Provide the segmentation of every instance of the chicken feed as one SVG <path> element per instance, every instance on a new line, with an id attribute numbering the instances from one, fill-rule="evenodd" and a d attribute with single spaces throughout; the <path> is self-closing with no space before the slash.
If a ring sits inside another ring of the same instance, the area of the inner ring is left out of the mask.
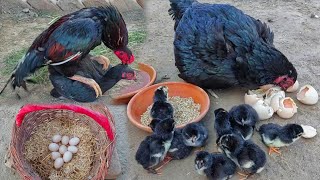
<path id="1" fill-rule="evenodd" d="M 194 102 L 194 101 L 191 97 L 185 98 L 184 98 L 177 96 L 172 96 L 174 97 L 169 97 L 168 102 L 172 104 L 174 111 L 174 119 L 176 123 L 176 127 L 177 126 L 188 123 L 193 120 L 200 115 L 200 111 L 201 105 Z M 141 123 L 147 127 L 150 123 L 152 119 L 150 115 L 150 112 L 153 104 L 147 108 L 147 110 L 141 116 Z"/>

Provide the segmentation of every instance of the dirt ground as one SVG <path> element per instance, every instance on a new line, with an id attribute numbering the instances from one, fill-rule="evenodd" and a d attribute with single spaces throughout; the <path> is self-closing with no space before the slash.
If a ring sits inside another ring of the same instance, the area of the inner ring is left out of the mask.
<path id="1" fill-rule="evenodd" d="M 320 91 L 319 79 L 320 75 L 320 36 L 319 31 L 320 19 L 310 18 L 311 13 L 320 14 L 320 2 L 315 0 L 217 0 L 201 0 L 201 2 L 222 3 L 229 3 L 241 9 L 252 16 L 265 21 L 271 21 L 270 25 L 275 34 L 275 45 L 280 50 L 293 62 L 299 74 L 298 79 L 301 84 L 310 84 Z M 135 161 L 134 156 L 139 144 L 147 134 L 136 128 L 127 120 L 125 105 L 117 106 L 107 104 L 116 118 L 117 132 L 117 146 L 123 170 L 122 175 L 118 178 L 126 180 L 135 179 L 175 179 L 179 180 L 194 179 L 206 179 L 194 172 L 194 154 L 184 160 L 172 162 L 163 169 L 162 175 L 158 176 L 149 174 Z M 139 61 L 152 64 L 158 72 L 158 80 L 166 74 L 172 78 L 168 81 L 182 81 L 177 77 L 178 72 L 174 65 L 173 46 L 173 22 L 168 14 L 169 0 L 149 0 L 145 12 L 148 35 L 144 45 L 137 52 Z M 293 145 L 282 150 L 283 156 L 268 156 L 268 161 L 265 170 L 259 175 L 255 175 L 250 179 L 273 180 L 279 179 L 288 180 L 298 180 L 302 179 L 311 180 L 320 179 L 320 167 L 318 163 L 320 159 L 320 138 L 316 137 L 312 139 L 301 139 Z M 4 96 L 0 96 L 0 124 L 2 128 L 0 138 L 0 162 L 3 162 L 5 153 L 10 140 L 11 129 L 15 114 L 24 103 L 31 103 L 72 102 L 70 101 L 59 101 L 50 97 L 49 93 L 50 87 L 41 85 L 30 86 L 31 94 L 18 101 L 8 88 Z M 42 28 L 47 26 L 48 19 L 42 18 L 32 20 L 15 22 L 10 18 L 2 18 L 0 25 L 0 68 L 4 68 L 2 62 L 4 57 L 13 51 L 29 45 Z M 214 119 L 213 110 L 220 107 L 229 109 L 234 105 L 242 103 L 245 90 L 237 88 L 235 89 L 215 91 L 220 99 L 211 98 L 211 108 L 203 121 L 210 131 L 209 144 L 204 148 L 212 153 L 216 151 L 213 123 Z M 298 112 L 292 119 L 283 120 L 275 116 L 269 120 L 259 123 L 275 122 L 281 124 L 292 123 L 307 124 L 319 129 L 320 105 L 307 106 L 297 102 Z M 6 168 L 3 163 L 0 163 L 0 179 L 18 179 L 13 171 Z M 135 19 L 134 15 L 143 15 L 140 13 L 125 15 L 130 29 L 142 23 L 139 19 Z M 261 147 L 266 150 L 256 133 L 252 139 Z M 0 88 L 8 77 L 0 76 Z M 99 102 L 108 102 L 108 98 L 103 97 Z M 295 93 L 287 94 L 295 98 Z M 33 27 L 40 27 L 38 30 Z"/>

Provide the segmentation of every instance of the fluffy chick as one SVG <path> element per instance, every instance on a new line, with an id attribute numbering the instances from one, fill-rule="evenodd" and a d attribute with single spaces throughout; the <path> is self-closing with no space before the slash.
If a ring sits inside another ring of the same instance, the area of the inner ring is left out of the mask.
<path id="1" fill-rule="evenodd" d="M 187 146 L 197 147 L 201 147 L 204 146 L 208 138 L 208 130 L 204 126 L 199 123 L 191 123 L 187 125 L 182 129 L 182 134 L 184 142 Z"/>
<path id="2" fill-rule="evenodd" d="M 300 125 L 296 124 L 288 124 L 284 126 L 281 126 L 277 124 L 272 123 L 268 123 L 261 126 L 260 127 L 258 131 L 259 131 L 261 137 L 264 144 L 269 147 L 269 156 L 273 151 L 279 154 L 281 154 L 278 148 L 286 146 L 288 146 L 293 143 L 301 137 L 303 133 L 303 129 Z"/>
<path id="3" fill-rule="evenodd" d="M 230 121 L 230 113 L 224 109 L 223 108 L 219 108 L 214 111 L 215 116 L 215 120 L 214 127 L 216 131 L 217 135 L 218 138 L 223 135 L 232 133 L 232 129 Z"/>
<path id="4" fill-rule="evenodd" d="M 232 118 L 230 120 L 233 131 L 240 133 L 243 138 L 243 139 L 247 140 L 251 138 L 254 132 L 255 127 L 256 123 L 259 119 L 258 115 L 255 109 L 253 109 L 250 105 L 244 104 L 242 104 L 238 106 L 234 106 L 230 111 L 230 114 Z"/>
<path id="5" fill-rule="evenodd" d="M 236 134 L 228 134 L 224 135 L 219 138 L 218 145 L 229 158 L 238 165 L 241 169 L 247 173 L 246 178 L 251 175 L 256 174 L 254 173 L 259 173 L 263 170 L 266 163 L 266 156 L 259 146 L 258 146 L 251 141 L 242 139 L 242 137 Z"/>
<path id="6" fill-rule="evenodd" d="M 237 167 L 235 163 L 223 154 L 219 153 L 214 153 L 210 154 L 210 153 L 203 151 L 201 151 L 197 153 L 195 160 L 195 168 L 198 173 L 202 175 L 206 175 L 208 179 L 213 180 L 226 180 L 232 177 L 236 171 L 236 167 Z"/>
<path id="7" fill-rule="evenodd" d="M 152 120 L 152 124 L 154 125 L 154 131 L 152 135 L 146 137 L 141 143 L 136 153 L 135 158 L 137 162 L 143 166 L 143 168 L 147 170 L 152 173 L 159 174 L 158 171 L 157 166 L 162 162 L 168 151 L 171 145 L 171 144 L 173 137 L 174 127 L 175 123 L 173 119 L 171 118 L 167 118 L 169 119 L 159 120 Z"/>
<path id="8" fill-rule="evenodd" d="M 193 147 L 192 146 L 188 146 L 185 144 L 185 140 L 183 135 L 182 134 L 182 129 L 176 129 L 174 132 L 174 136 L 170 147 L 168 152 L 168 156 L 175 160 L 183 159 L 189 156 L 191 153 L 193 149 Z"/>
<path id="9" fill-rule="evenodd" d="M 166 86 L 161 86 L 157 88 L 154 94 L 153 100 L 153 104 L 151 110 L 151 117 L 154 119 L 160 119 L 173 118 L 173 111 L 174 113 L 173 107 L 168 101 L 168 87 Z"/>

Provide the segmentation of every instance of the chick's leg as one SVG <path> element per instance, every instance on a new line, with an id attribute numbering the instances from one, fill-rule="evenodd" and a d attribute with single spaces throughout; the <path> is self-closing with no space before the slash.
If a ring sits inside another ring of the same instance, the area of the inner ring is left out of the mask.
<path id="1" fill-rule="evenodd" d="M 154 170 L 158 171 L 162 168 L 172 160 L 172 157 L 168 156 L 167 155 L 161 163 L 160 166 L 159 166 Z"/>
<path id="2" fill-rule="evenodd" d="M 147 170 L 149 171 L 147 172 L 159 175 L 163 174 L 162 173 L 154 169 L 151 168 Z"/>
<path id="3" fill-rule="evenodd" d="M 99 56 L 95 56 L 90 58 L 92 60 L 94 60 L 98 62 L 98 63 L 103 65 L 103 70 L 107 70 L 109 66 L 110 62 L 110 61 L 107 57 L 100 55 Z"/>
<path id="4" fill-rule="evenodd" d="M 96 82 L 96 81 L 90 78 L 82 77 L 84 76 L 75 75 L 71 77 L 68 78 L 74 80 L 74 81 L 78 81 L 82 83 L 86 84 L 90 86 L 95 90 L 96 96 L 97 97 L 101 96 L 102 95 L 102 91 L 100 87 Z"/>
<path id="5" fill-rule="evenodd" d="M 270 147 L 269 146 L 269 150 L 268 154 L 270 155 L 274 152 L 280 155 L 281 155 L 281 153 L 279 149 L 280 148 Z"/>
<path id="6" fill-rule="evenodd" d="M 244 180 L 249 179 L 247 178 L 251 175 L 250 174 L 246 174 L 238 172 L 236 173 L 242 177 L 238 180 Z"/>

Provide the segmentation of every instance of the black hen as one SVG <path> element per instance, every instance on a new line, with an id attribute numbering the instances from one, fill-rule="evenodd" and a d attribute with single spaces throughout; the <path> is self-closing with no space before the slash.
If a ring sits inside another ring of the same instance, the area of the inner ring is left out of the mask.
<path id="1" fill-rule="evenodd" d="M 259 149 L 261 148 L 255 144 L 252 141 L 248 140 L 248 141 L 241 139 L 243 138 L 236 134 L 227 134 L 222 136 L 221 136 L 218 141 L 218 145 L 229 158 L 233 161 L 243 170 L 251 175 L 255 173 L 259 173 L 263 170 L 266 163 L 266 156 L 263 150 Z"/>
<path id="2" fill-rule="evenodd" d="M 135 158 L 138 163 L 142 165 L 144 169 L 148 170 L 149 172 L 158 174 L 157 169 L 156 169 L 159 164 L 159 163 L 163 161 L 170 147 L 173 137 L 174 127 L 175 123 L 173 119 L 169 118 L 170 119 L 160 120 L 151 120 L 154 121 L 158 121 L 151 123 L 155 126 L 154 129 L 154 133 L 151 135 L 146 137 L 141 143 L 136 153 Z"/>
<path id="3" fill-rule="evenodd" d="M 294 84 L 297 78 L 297 73 L 295 68 L 281 52 L 274 47 L 273 42 L 273 34 L 266 24 L 245 14 L 240 10 L 230 5 L 220 4 L 213 4 L 199 3 L 195 0 L 170 0 L 171 4 L 171 8 L 169 11 L 175 21 L 175 32 L 174 49 L 176 65 L 180 72 L 179 76 L 186 81 L 197 85 L 201 87 L 214 89 L 235 86 L 244 86 L 252 89 L 269 84 L 274 84 L 286 89 Z"/>
<path id="4" fill-rule="evenodd" d="M 254 132 L 255 126 L 256 123 L 259 119 L 258 115 L 255 109 L 253 109 L 250 105 L 244 104 L 240 104 L 242 105 L 232 107 L 231 111 L 230 109 L 231 120 L 230 118 L 231 125 L 234 131 L 240 133 L 243 138 L 243 139 L 247 140 L 251 138 Z"/>
<path id="5" fill-rule="evenodd" d="M 88 54 L 84 60 L 79 63 L 79 68 L 75 75 L 79 75 L 88 78 L 92 79 L 97 82 L 101 89 L 102 94 L 114 86 L 119 80 L 124 79 L 130 80 L 135 79 L 135 74 L 134 70 L 127 65 L 119 64 L 113 67 L 109 66 L 109 68 L 105 71 L 101 65 L 96 61 L 90 60 L 92 56 Z M 80 102 L 91 102 L 97 99 L 96 93 L 93 88 L 88 85 L 78 81 L 75 81 L 64 76 L 58 72 L 55 68 L 49 67 L 49 73 L 50 73 L 49 77 L 54 88 L 51 92 L 52 96 L 57 98 L 62 96 L 63 97 L 74 100 Z"/>
<path id="6" fill-rule="evenodd" d="M 198 173 L 202 175 L 206 175 L 208 179 L 213 180 L 226 180 L 232 177 L 236 171 L 236 165 L 233 161 L 228 158 L 223 154 L 218 153 L 214 153 L 210 154 L 210 153 L 203 151 L 201 151 L 197 153 L 195 160 L 195 168 Z"/>
<path id="7" fill-rule="evenodd" d="M 173 111 L 174 113 L 173 107 L 168 101 L 168 87 L 166 86 L 161 86 L 157 88 L 154 94 L 153 101 L 154 102 L 151 109 L 151 117 L 154 119 L 160 119 L 173 118 Z"/>
<path id="8" fill-rule="evenodd" d="M 34 41 L 24 57 L 20 61 L 17 65 L 11 77 L 8 82 L 12 81 L 13 88 L 22 86 L 26 90 L 26 85 L 25 80 L 29 74 L 33 73 L 38 69 L 48 64 L 61 74 L 71 78 L 79 69 L 78 63 L 87 56 L 88 53 L 102 42 L 115 53 L 122 62 L 126 64 L 132 63 L 134 61 L 134 57 L 132 53 L 128 48 L 128 34 L 126 26 L 121 14 L 116 7 L 110 5 L 105 7 L 95 7 L 85 8 L 66 15 L 60 18 L 38 36 Z"/>
<path id="9" fill-rule="evenodd" d="M 262 140 L 265 145 L 269 147 L 269 156 L 273 151 L 279 154 L 280 154 L 279 150 L 277 148 L 288 146 L 293 143 L 301 137 L 303 133 L 303 129 L 300 125 L 296 124 L 288 124 L 284 126 L 283 127 L 277 124 L 272 123 L 268 123 L 260 126 L 259 130 L 258 130 L 261 136 Z"/>

